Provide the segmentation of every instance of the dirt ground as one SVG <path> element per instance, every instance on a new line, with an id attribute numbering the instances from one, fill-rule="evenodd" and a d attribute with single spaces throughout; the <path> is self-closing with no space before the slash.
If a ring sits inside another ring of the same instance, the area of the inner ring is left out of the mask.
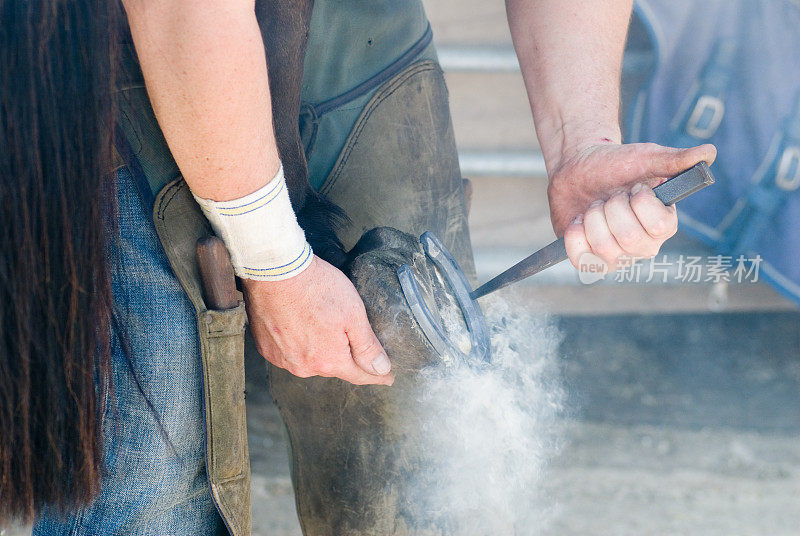
<path id="1" fill-rule="evenodd" d="M 543 499 L 553 510 L 552 518 L 541 527 L 541 535 L 655 535 L 800 535 L 800 411 L 800 313 L 764 313 L 756 314 L 711 314 L 592 317 L 562 317 L 559 322 L 563 337 L 560 366 L 564 384 L 569 391 L 561 454 L 555 458 L 541 482 Z M 247 398 L 255 404 L 248 415 L 253 461 L 253 508 L 256 535 L 296 536 L 300 534 L 294 512 L 280 424 L 275 408 L 255 395 Z M 254 382 L 260 364 L 252 363 Z"/>

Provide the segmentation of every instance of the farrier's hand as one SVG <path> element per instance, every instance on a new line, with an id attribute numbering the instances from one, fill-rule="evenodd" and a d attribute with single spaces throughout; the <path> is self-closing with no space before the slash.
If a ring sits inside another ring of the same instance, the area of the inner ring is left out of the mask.
<path id="1" fill-rule="evenodd" d="M 651 188 L 701 161 L 712 163 L 716 155 L 715 146 L 707 145 L 685 149 L 670 148 L 652 144 L 620 144 L 608 143 L 580 148 L 559 161 L 552 169 L 548 190 L 552 225 L 558 237 L 563 234 L 570 261 L 580 270 L 580 258 L 587 253 L 594 254 L 607 264 L 609 270 L 614 270 L 632 259 L 649 258 L 657 254 L 663 242 L 675 234 L 678 224 L 676 208 L 663 205 L 655 196 Z"/>
<path id="2" fill-rule="evenodd" d="M 271 363 L 299 377 L 321 376 L 336 377 L 357 385 L 374 384 L 391 385 L 394 380 L 389 360 L 369 324 L 363 302 L 350 281 L 341 271 L 316 256 L 311 265 L 299 275 L 280 282 L 268 282 L 243 279 L 245 300 L 250 326 L 259 352 Z"/>

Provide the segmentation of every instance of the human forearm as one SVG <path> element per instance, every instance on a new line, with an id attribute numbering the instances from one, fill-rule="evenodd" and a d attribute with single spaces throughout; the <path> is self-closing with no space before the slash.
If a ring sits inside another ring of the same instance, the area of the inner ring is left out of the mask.
<path id="1" fill-rule="evenodd" d="M 125 7 L 151 103 L 171 151 L 186 181 L 197 196 L 220 201 L 239 198 L 260 188 L 277 173 L 279 162 L 273 131 L 265 52 L 256 19 L 252 0 L 219 2 L 194 2 L 190 0 L 124 0 Z"/>
<path id="2" fill-rule="evenodd" d="M 294 217 L 286 186 L 278 172 L 280 164 L 274 136 L 265 51 L 252 0 L 207 2 L 187 0 L 124 0 L 134 41 L 154 112 L 177 164 L 212 226 L 229 249 L 236 273 L 243 279 L 245 302 L 257 347 L 269 361 L 299 376 L 324 375 L 359 384 L 392 384 L 391 364 L 369 325 L 365 308 L 351 282 L 339 270 L 313 255 Z"/>
<path id="3" fill-rule="evenodd" d="M 665 207 L 655 196 L 651 188 L 702 160 L 712 162 L 715 156 L 714 146 L 678 149 L 649 144 L 622 144 L 619 123 L 619 87 L 624 44 L 633 0 L 506 0 L 510 27 L 521 66 L 549 178 L 548 191 L 551 219 L 555 233 L 564 236 L 566 249 L 573 264 L 583 270 L 585 257 L 603 263 L 603 269 L 615 269 L 626 259 L 654 256 L 663 242 L 677 231 L 678 220 L 674 207 Z"/>
<path id="4" fill-rule="evenodd" d="M 632 7 L 632 0 L 597 0 L 589 3 L 584 0 L 507 0 L 508 19 L 534 116 L 537 133 L 549 170 L 556 166 L 564 153 L 571 149 L 579 150 L 585 145 L 620 142 L 619 115 L 619 87 L 623 48 Z"/>

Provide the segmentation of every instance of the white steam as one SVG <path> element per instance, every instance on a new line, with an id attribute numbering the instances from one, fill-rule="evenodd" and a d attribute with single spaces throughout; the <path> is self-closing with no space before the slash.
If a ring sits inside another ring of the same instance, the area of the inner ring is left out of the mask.
<path id="1" fill-rule="evenodd" d="M 541 491 L 541 482 L 548 462 L 556 453 L 559 446 L 559 420 L 563 397 L 555 361 L 559 338 L 557 331 L 547 317 L 514 307 L 496 296 L 480 300 L 492 337 L 492 362 L 483 366 L 452 357 L 422 371 L 413 400 L 414 425 L 422 433 L 413 440 L 423 442 L 424 468 L 412 478 L 410 494 L 415 499 L 408 509 L 425 525 L 435 524 L 443 534 L 507 536 L 525 536 L 539 534 L 552 512 L 552 505 Z M 443 320 L 459 346 L 465 345 L 458 308 L 444 307 Z"/>

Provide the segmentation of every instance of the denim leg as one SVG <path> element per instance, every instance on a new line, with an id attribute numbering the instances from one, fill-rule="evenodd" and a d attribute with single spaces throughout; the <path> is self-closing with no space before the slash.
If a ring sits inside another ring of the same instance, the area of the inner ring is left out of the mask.
<path id="1" fill-rule="evenodd" d="M 112 340 L 112 383 L 103 420 L 104 446 L 104 474 L 101 493 L 90 506 L 65 518 L 48 512 L 36 522 L 33 535 L 83 535 L 112 534 L 161 535 L 201 535 L 227 533 L 211 498 L 205 463 L 202 369 L 195 312 L 169 265 L 155 231 L 148 204 L 143 201 L 134 178 L 126 167 L 118 172 L 119 196 L 119 240 L 112 249 L 112 279 L 116 320 Z"/>

